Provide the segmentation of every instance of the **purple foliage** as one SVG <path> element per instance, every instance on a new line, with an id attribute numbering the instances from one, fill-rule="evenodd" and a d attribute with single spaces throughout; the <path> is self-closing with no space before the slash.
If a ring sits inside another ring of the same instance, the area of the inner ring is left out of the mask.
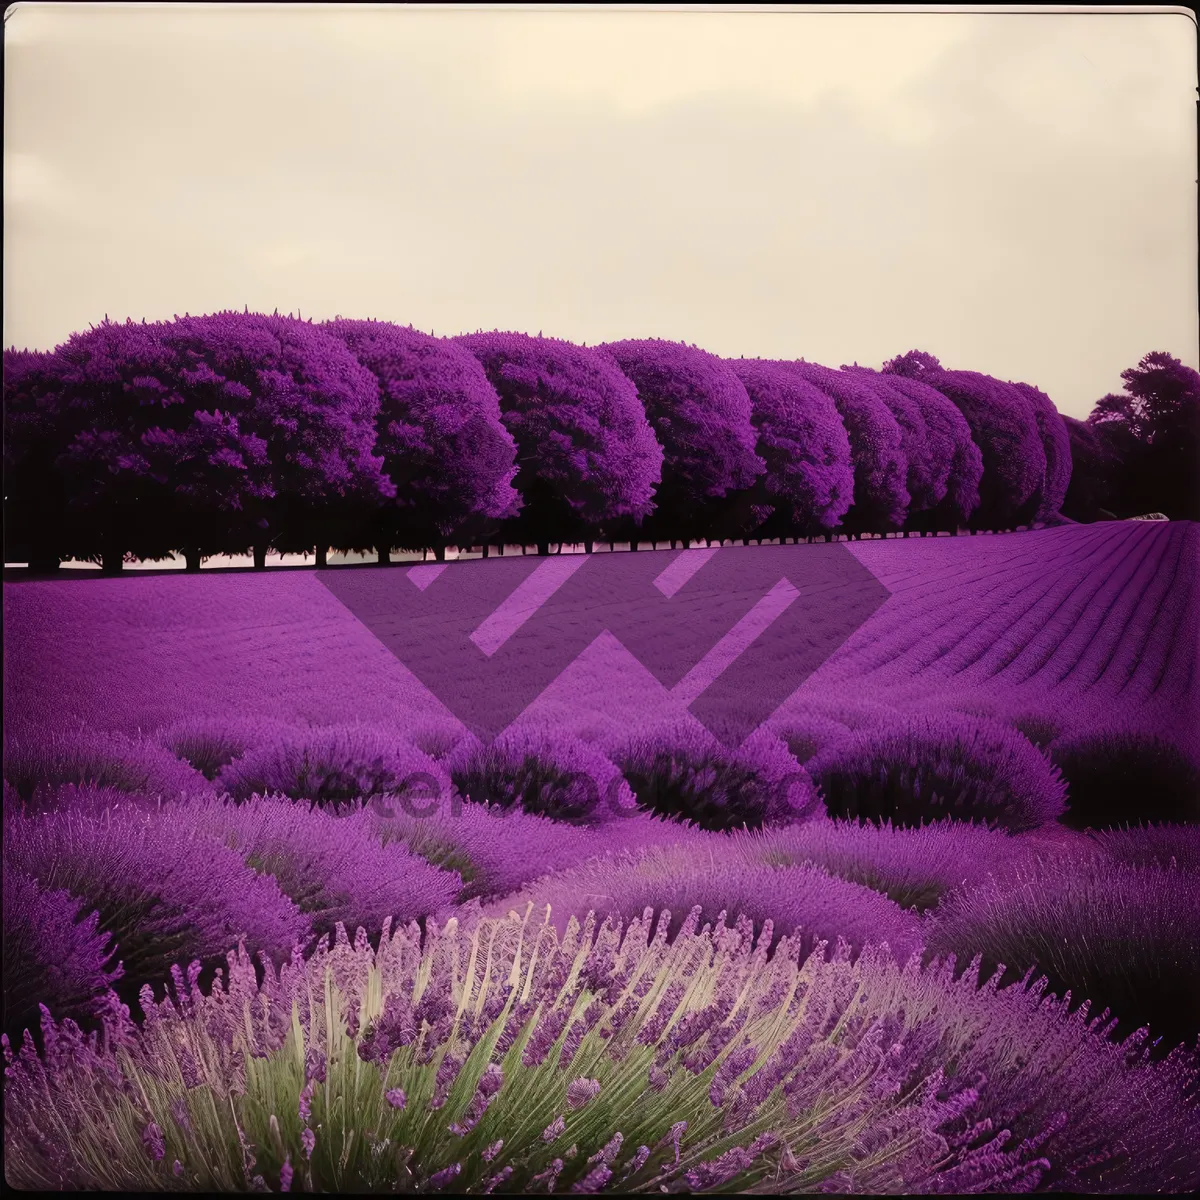
<path id="1" fill-rule="evenodd" d="M 1072 473 L 1072 463 L 1070 437 L 1062 416 L 1048 396 L 1035 386 L 1021 382 L 1012 384 L 1031 404 L 1047 462 L 1045 483 L 1041 505 L 1036 515 L 1040 520 L 1057 514 L 1061 509 L 1069 487 Z"/>
<path id="2" fill-rule="evenodd" d="M 1067 782 L 1068 810 L 1063 822 L 1072 828 L 1103 828 L 1122 824 L 1135 816 L 1138 820 L 1200 823 L 1200 770 L 1179 747 L 1161 737 L 1120 730 L 1090 729 L 1085 732 L 1056 739 L 1049 745 L 1049 754 Z M 1136 809 L 1130 806 L 1136 795 Z"/>
<path id="3" fill-rule="evenodd" d="M 116 937 L 117 953 L 126 968 L 120 988 L 136 992 L 140 984 L 164 980 L 171 964 L 181 957 L 209 959 L 245 938 L 248 945 L 271 954 L 285 953 L 308 933 L 308 921 L 270 878 L 256 874 L 231 850 L 179 826 L 170 809 L 161 819 L 132 811 L 94 820 L 68 810 L 34 817 L 9 813 L 4 815 L 4 869 L 24 872 L 48 890 L 65 889 L 100 914 L 99 929 Z"/>
<path id="4" fill-rule="evenodd" d="M 272 877 L 281 889 L 311 921 L 313 934 L 332 933 L 338 921 L 350 928 L 365 927 L 370 936 L 377 935 L 387 917 L 398 923 L 422 918 L 452 902 L 462 886 L 458 874 L 431 865 L 398 842 L 382 845 L 369 812 L 361 810 L 335 814 L 284 799 L 258 797 L 240 805 L 221 799 L 189 804 L 176 815 L 181 824 L 229 846 L 256 873 Z"/>
<path id="5" fill-rule="evenodd" d="M 4 1030 L 11 1040 L 19 1040 L 24 1029 L 38 1026 L 38 1005 L 45 1004 L 57 1018 L 70 1017 L 79 1019 L 100 1014 L 104 994 L 124 971 L 119 962 L 113 969 L 111 936 L 98 930 L 99 913 L 86 914 L 81 901 L 65 890 L 45 891 L 33 877 L 6 865 L 3 874 L 3 990 Z"/>
<path id="6" fill-rule="evenodd" d="M 1008 968 L 1005 983 L 1021 978 L 1028 969 L 1048 978 L 1050 990 L 1062 997 L 1068 988 L 1074 1005 L 1089 999 L 1095 1009 L 1110 1008 L 1123 1037 L 1145 1024 L 1162 1051 L 1181 1043 L 1196 1044 L 1200 1027 L 1200 876 L 1175 868 L 1124 865 L 1091 853 L 1061 854 L 1003 880 L 993 879 L 951 896 L 936 913 L 927 933 L 928 954 L 942 957 L 953 954 L 961 965 L 981 953 L 985 977 L 1002 965 Z"/>
<path id="7" fill-rule="evenodd" d="M 704 845 L 684 844 L 591 860 L 573 869 L 548 875 L 505 898 L 496 900 L 485 911 L 494 915 L 523 911 L 530 901 L 540 913 L 548 904 L 551 922 L 562 932 L 572 916 L 582 920 L 589 911 L 629 921 L 649 910 L 671 913 L 670 930 L 676 932 L 693 906 L 700 906 L 703 920 L 713 921 L 722 913 L 750 920 L 757 930 L 770 920 L 777 935 L 796 935 L 806 955 L 822 940 L 832 948 L 841 937 L 856 954 L 865 944 L 885 942 L 901 962 L 923 945 L 920 920 L 872 889 L 840 879 L 811 864 L 775 868 L 752 864 L 731 854 L 711 854 Z"/>
<path id="8" fill-rule="evenodd" d="M 574 866 L 591 858 L 642 847 L 697 839 L 702 833 L 688 824 L 664 821 L 641 813 L 608 822 L 598 827 L 575 825 L 526 812 L 517 807 L 454 803 L 439 805 L 434 811 L 404 812 L 399 805 L 391 805 L 390 814 L 368 809 L 379 836 L 385 841 L 399 839 L 415 854 L 444 869 L 458 872 L 465 883 L 459 899 L 505 895 L 545 873 Z"/>
<path id="9" fill-rule="evenodd" d="M 110 540 L 132 539 L 140 553 L 159 554 L 181 542 L 192 550 L 225 551 L 261 543 L 299 511 L 353 497 L 375 503 L 391 489 L 373 452 L 378 397 L 374 379 L 341 343 L 310 324 L 287 318 L 225 312 L 152 325 L 106 323 L 72 337 L 54 352 L 60 361 L 60 407 L 69 411 L 58 460 L 72 504 L 89 519 L 88 537 L 107 539 L 106 554 L 127 548 Z"/>
<path id="10" fill-rule="evenodd" d="M 1041 508 L 1045 492 L 1047 467 L 1046 454 L 1031 401 L 1014 386 L 976 372 L 945 370 L 936 358 L 923 352 L 912 351 L 884 364 L 882 372 L 920 380 L 934 387 L 954 403 L 966 419 L 983 458 L 984 471 L 980 487 L 980 504 L 971 523 L 978 528 L 1006 528 L 1031 522 Z"/>
<path id="11" fill-rule="evenodd" d="M 635 807 L 634 797 L 617 768 L 600 750 L 586 742 L 556 734 L 551 729 L 523 729 L 504 733 L 487 745 L 464 740 L 444 763 L 456 790 L 465 800 L 506 809 L 519 806 L 524 812 L 575 823 L 603 822 L 618 817 Z"/>
<path id="12" fill-rule="evenodd" d="M 231 713 L 217 716 L 188 716 L 159 731 L 156 736 L 161 745 L 182 760 L 187 762 L 209 780 L 215 779 L 221 769 L 250 751 L 284 734 L 289 728 L 286 722 L 268 717 L 240 717 Z"/>
<path id="13" fill-rule="evenodd" d="M 1089 836 L 1107 855 L 1121 863 L 1133 866 L 1155 866 L 1168 867 L 1173 864 L 1181 870 L 1200 874 L 1200 825 L 1188 825 L 1163 823 L 1132 826 L 1091 832 Z"/>
<path id="14" fill-rule="evenodd" d="M 439 543 L 472 525 L 516 516 L 521 501 L 512 484 L 517 472 L 515 442 L 501 420 L 499 399 L 477 359 L 463 347 L 413 329 L 385 322 L 337 319 L 320 327 L 341 340 L 378 379 L 380 399 L 375 452 L 383 457 L 385 472 L 397 488 L 388 516 L 394 520 L 398 544 L 411 548 Z"/>
<path id="15" fill-rule="evenodd" d="M 733 833 L 729 848 L 750 861 L 776 867 L 809 862 L 836 876 L 881 892 L 903 907 L 922 912 L 935 906 L 943 896 L 957 888 L 975 886 L 993 872 L 1001 872 L 1029 856 L 1022 840 L 968 821 L 940 821 L 917 828 L 893 827 L 889 822 L 880 826 L 849 821 L 817 820 L 777 829 Z"/>
<path id="16" fill-rule="evenodd" d="M 31 729 L 4 741 L 4 779 L 27 802 L 40 790 L 52 791 L 64 785 L 79 785 L 175 800 L 181 795 L 211 792 L 211 784 L 201 773 L 149 739 L 133 737 L 117 732 L 81 728 L 69 731 Z"/>
<path id="17" fill-rule="evenodd" d="M 620 518 L 642 519 L 652 510 L 655 490 L 661 480 L 662 452 L 634 387 L 605 355 L 561 340 L 498 332 L 462 336 L 454 340 L 476 356 L 500 398 L 501 419 L 517 444 L 519 472 L 515 482 L 525 504 L 516 524 L 535 532 L 539 541 L 558 540 Z"/>
<path id="18" fill-rule="evenodd" d="M 777 364 L 827 393 L 834 402 L 843 420 L 849 440 L 854 471 L 854 502 L 843 523 L 848 530 L 880 532 L 899 529 L 904 523 L 910 502 L 906 480 L 909 469 L 904 455 L 901 429 L 888 407 L 863 378 L 804 361 Z"/>
<path id="19" fill-rule="evenodd" d="M 939 391 L 920 380 L 854 366 L 843 370 L 868 376 L 896 417 L 904 437 L 903 446 L 909 461 L 908 487 L 913 498 L 907 526 L 920 529 L 955 528 L 964 526 L 979 503 L 979 487 L 983 472 L 982 456 L 971 435 L 971 429 L 959 409 Z M 915 406 L 923 431 L 923 449 L 913 433 L 905 432 L 914 419 L 908 415 L 901 421 L 901 413 L 908 411 L 908 406 Z M 914 474 L 914 457 L 918 467 Z"/>
<path id="20" fill-rule="evenodd" d="M 450 784 L 444 769 L 410 743 L 401 733 L 383 727 L 359 723 L 312 728 L 293 728 L 226 765 L 217 776 L 217 784 L 237 800 L 245 800 L 253 794 L 283 794 L 295 799 L 325 803 L 351 800 L 385 793 L 443 797 Z"/>
<path id="21" fill-rule="evenodd" d="M 811 779 L 782 742 L 769 731 L 760 731 L 735 751 L 722 747 L 706 729 L 688 725 L 666 725 L 631 736 L 611 753 L 642 808 L 662 816 L 690 820 L 703 828 L 718 830 L 788 821 L 809 815 L 818 805 Z"/>
<path id="22" fill-rule="evenodd" d="M 1046 757 L 1016 730 L 996 722 L 949 712 L 899 715 L 894 721 L 873 726 L 827 748 L 807 763 L 807 769 L 823 794 L 829 815 L 913 825 L 944 818 L 972 820 L 1018 833 L 1057 819 L 1064 812 L 1065 785 Z"/>
<path id="23" fill-rule="evenodd" d="M 727 362 L 743 384 L 751 400 L 751 419 L 757 434 L 756 451 L 766 465 L 766 472 L 757 483 L 765 502 L 774 509 L 763 529 L 764 533 L 773 534 L 777 529 L 788 537 L 799 531 L 806 536 L 836 528 L 854 500 L 854 477 L 850 445 L 841 416 L 830 397 L 814 385 L 764 361 L 740 359 Z"/>
<path id="24" fill-rule="evenodd" d="M 747 390 L 731 366 L 718 357 L 696 347 L 657 338 L 606 343 L 599 347 L 633 383 L 664 454 L 662 480 L 655 497 L 655 512 L 647 528 L 671 537 L 689 537 L 706 533 L 715 516 L 730 507 L 728 497 L 751 488 L 765 468 L 755 449 L 759 437 L 752 421 L 751 403 Z M 749 529 L 759 523 L 750 518 Z"/>

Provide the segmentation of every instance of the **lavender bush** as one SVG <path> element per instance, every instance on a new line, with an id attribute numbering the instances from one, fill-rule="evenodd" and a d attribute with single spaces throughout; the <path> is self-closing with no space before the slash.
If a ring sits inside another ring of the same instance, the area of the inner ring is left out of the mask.
<path id="1" fill-rule="evenodd" d="M 283 794 L 295 799 L 328 803 L 387 793 L 438 798 L 446 793 L 450 782 L 443 768 L 400 735 L 384 727 L 361 723 L 304 729 L 297 727 L 232 761 L 216 776 L 218 786 L 239 801 L 254 795 Z"/>
<path id="2" fill-rule="evenodd" d="M 997 722 L 949 713 L 916 713 L 864 730 L 822 751 L 805 765 L 823 795 L 829 815 L 913 825 L 941 818 L 966 819 L 1017 832 L 1053 821 L 1064 812 L 1065 787 L 1057 771 L 1037 749 L 1018 732 Z"/>
<path id="3" fill-rule="evenodd" d="M 52 789 L 71 784 L 173 799 L 181 795 L 211 792 L 211 784 L 202 774 L 148 738 L 136 738 L 118 733 L 82 728 L 70 730 L 23 731 L 21 735 L 4 740 L 4 780 L 27 802 L 40 789 Z"/>
<path id="4" fill-rule="evenodd" d="M 1200 771 L 1177 746 L 1159 737 L 1120 730 L 1091 730 L 1072 736 L 1058 738 L 1049 745 L 1049 754 L 1067 781 L 1069 806 L 1064 822 L 1072 828 L 1103 828 L 1127 822 L 1132 815 L 1141 820 L 1200 823 Z M 1136 809 L 1131 811 L 1131 797 L 1137 795 Z"/>
<path id="5" fill-rule="evenodd" d="M 1120 862 L 1134 866 L 1175 866 L 1179 869 L 1193 873 L 1200 873 L 1200 826 L 1162 823 L 1131 826 L 1090 832 L 1089 836 L 1105 853 Z"/>
<path id="6" fill-rule="evenodd" d="M 257 797 L 241 806 L 224 799 L 191 803 L 176 818 L 186 827 L 213 838 L 236 852 L 248 867 L 260 875 L 270 876 L 310 921 L 313 934 L 332 933 L 338 923 L 365 927 L 371 936 L 377 936 L 386 918 L 405 923 L 441 909 L 456 897 L 463 883 L 457 874 L 431 865 L 398 842 L 383 846 L 366 811 L 334 814 L 281 798 Z"/>
<path id="7" fill-rule="evenodd" d="M 876 1009 L 846 1024 L 850 1004 L 867 980 L 905 983 L 886 963 L 803 962 L 787 938 L 765 960 L 769 934 L 754 945 L 742 928 L 696 932 L 694 916 L 671 944 L 638 919 L 628 928 L 574 924 L 565 941 L 522 921 L 486 922 L 471 932 L 402 930 L 385 937 L 378 950 L 345 939 L 256 983 L 249 957 L 229 955 L 229 984 L 206 996 L 178 977 L 174 1002 L 143 1001 L 147 1019 L 140 1033 L 119 1010 L 107 1016 L 105 1041 L 86 1041 L 70 1024 L 48 1025 L 45 1063 L 23 1048 L 10 1065 L 5 1112 L 9 1179 L 17 1185 L 148 1189 L 178 1180 L 188 1188 L 221 1191 L 301 1184 L 305 1190 L 367 1191 L 391 1188 L 464 1191 L 745 1190 L 763 1186 L 870 1194 L 901 1189 L 946 1192 L 1038 1182 L 1050 1164 L 1041 1149 L 1064 1124 L 1045 1111 L 1044 1083 L 1020 1111 L 1036 1132 L 1009 1148 L 1007 1135 L 969 1121 L 980 1104 L 979 1086 L 946 1087 L 938 1070 L 908 1083 L 918 1055 L 893 1037 L 906 1023 Z M 1179 1068 L 1159 1067 L 1130 1075 L 1157 1097 L 1173 1095 Z M 1102 1040 L 1085 1032 L 1066 1039 L 1089 1054 L 1088 1066 L 1113 1073 Z M 66 1120 L 77 1132 L 59 1148 L 39 1132 Z M 464 979 L 450 965 L 469 958 L 474 967 Z M 1055 1055 L 1042 1051 L 1037 1066 L 1044 1071 Z"/>
<path id="8" fill-rule="evenodd" d="M 209 780 L 214 780 L 223 768 L 253 749 L 260 747 L 285 734 L 289 728 L 286 722 L 267 717 L 248 718 L 231 715 L 215 716 L 188 716 L 159 731 L 157 736 L 159 743 L 178 758 L 187 762 Z"/>
<path id="9" fill-rule="evenodd" d="M 466 800 L 502 809 L 519 808 L 525 812 L 575 824 L 609 820 L 634 807 L 635 799 L 616 767 L 596 747 L 577 739 L 567 739 L 545 728 L 505 733 L 486 746 L 464 741 L 445 762 L 456 791 Z"/>
<path id="10" fill-rule="evenodd" d="M 689 824 L 659 819 L 640 813 L 594 826 L 578 825 L 526 812 L 520 808 L 451 801 L 429 812 L 407 813 L 398 805 L 390 805 L 386 812 L 376 805 L 367 810 L 377 835 L 385 843 L 397 839 L 416 855 L 445 870 L 456 871 L 464 882 L 458 900 L 506 895 L 539 876 L 579 864 L 591 858 L 652 845 L 706 840 L 706 834 Z"/>
<path id="11" fill-rule="evenodd" d="M 756 451 L 767 467 L 755 484 L 755 506 L 772 512 L 758 532 L 764 536 L 810 536 L 836 528 L 854 500 L 854 479 L 850 445 L 842 419 L 830 397 L 813 385 L 773 365 L 755 360 L 738 359 L 727 362 L 744 386 L 751 402 L 751 420 L 757 434 Z"/>
<path id="12" fill-rule="evenodd" d="M 906 485 L 908 467 L 904 455 L 900 427 L 887 406 L 861 376 L 836 371 L 818 364 L 800 361 L 777 364 L 825 392 L 834 402 L 843 420 L 849 439 L 854 470 L 854 503 L 844 518 L 843 525 L 847 530 L 879 532 L 899 529 L 904 523 L 911 498 Z"/>
<path id="13" fill-rule="evenodd" d="M 664 451 L 662 481 L 656 492 L 654 514 L 646 523 L 646 535 L 654 539 L 682 539 L 747 532 L 763 519 L 752 514 L 748 496 L 744 505 L 732 505 L 733 494 L 748 491 L 765 468 L 755 449 L 759 437 L 752 423 L 751 402 L 744 385 L 730 365 L 695 346 L 658 339 L 607 342 L 598 349 L 611 358 L 635 386 L 656 437 Z"/>
<path id="14" fill-rule="evenodd" d="M 372 546 L 432 547 L 440 558 L 449 538 L 478 536 L 496 522 L 516 515 L 521 501 L 512 484 L 517 472 L 515 442 L 501 420 L 500 401 L 477 359 L 464 348 L 449 341 L 386 322 L 337 319 L 320 327 L 341 340 L 378 379 L 380 402 L 375 449 L 383 458 L 385 471 L 397 490 L 371 527 Z"/>
<path id="15" fill-rule="evenodd" d="M 80 901 L 65 890 L 46 891 L 33 877 L 6 865 L 3 874 L 4 1033 L 19 1041 L 25 1028 L 39 1029 L 39 1005 L 47 1005 L 60 1017 L 83 1019 L 100 1014 L 104 996 L 123 972 L 123 966 L 111 962 L 113 951 L 111 936 L 98 929 L 99 913 L 87 914 Z"/>
<path id="16" fill-rule="evenodd" d="M 1200 1026 L 1200 877 L 1176 868 L 1125 865 L 1092 854 L 1059 855 L 1002 881 L 991 880 L 950 897 L 935 915 L 926 935 L 930 955 L 957 955 L 960 964 L 981 953 L 985 975 L 1006 966 L 1003 982 L 1012 982 L 1031 969 L 1048 978 L 1050 989 L 1062 997 L 1068 988 L 1074 1005 L 1086 999 L 1111 1010 L 1123 1035 L 1146 1024 L 1160 1052 L 1182 1043 L 1196 1044 Z"/>
<path id="17" fill-rule="evenodd" d="M 69 811 L 33 816 L 4 813 L 4 871 L 23 872 L 49 891 L 64 889 L 81 901 L 85 911 L 99 911 L 99 930 L 115 938 L 117 955 L 125 966 L 119 991 L 135 994 L 143 983 L 160 983 L 178 957 L 208 959 L 223 954 L 229 942 L 244 937 L 248 945 L 271 954 L 283 954 L 308 935 L 308 920 L 270 878 L 254 873 L 234 851 L 180 826 L 171 807 L 159 818 L 136 812 L 114 813 L 100 819 Z"/>
<path id="18" fill-rule="evenodd" d="M 733 833 L 729 849 L 752 862 L 775 867 L 811 863 L 836 876 L 882 893 L 904 908 L 924 913 L 955 889 L 976 886 L 992 872 L 1002 872 L 1029 856 L 1020 838 L 967 821 L 940 821 L 915 828 L 895 827 L 889 822 L 878 825 L 832 820 L 818 820 L 782 828 Z"/>
<path id="19" fill-rule="evenodd" d="M 810 863 L 778 867 L 759 865 L 735 854 L 710 850 L 705 843 L 675 846 L 656 846 L 593 860 L 567 870 L 547 875 L 509 896 L 493 901 L 484 911 L 499 916 L 511 910 L 524 913 L 527 902 L 550 906 L 551 920 L 561 932 L 572 915 L 581 919 L 593 908 L 599 918 L 608 915 L 628 920 L 647 911 L 668 911 L 671 931 L 677 930 L 685 914 L 698 905 L 706 920 L 715 920 L 720 913 L 739 914 L 758 929 L 770 921 L 779 932 L 794 934 L 803 954 L 811 953 L 822 940 L 832 946 L 841 938 L 855 954 L 867 943 L 886 943 L 901 962 L 923 946 L 921 921 L 876 891 L 836 877 Z"/>
<path id="20" fill-rule="evenodd" d="M 477 357 L 500 398 L 501 419 L 516 442 L 519 468 L 515 483 L 524 503 L 520 516 L 506 527 L 506 537 L 536 541 L 545 552 L 550 542 L 591 537 L 598 525 L 626 518 L 641 521 L 652 510 L 654 492 L 661 479 L 662 452 L 634 387 L 606 355 L 561 340 L 498 332 L 463 336 L 454 340 Z"/>
<path id="21" fill-rule="evenodd" d="M 768 734 L 734 752 L 723 747 L 705 730 L 692 727 L 663 727 L 633 736 L 613 750 L 612 758 L 630 786 L 639 807 L 662 816 L 687 819 L 706 829 L 719 830 L 791 820 L 810 814 L 817 802 L 810 778 L 781 742 Z"/>

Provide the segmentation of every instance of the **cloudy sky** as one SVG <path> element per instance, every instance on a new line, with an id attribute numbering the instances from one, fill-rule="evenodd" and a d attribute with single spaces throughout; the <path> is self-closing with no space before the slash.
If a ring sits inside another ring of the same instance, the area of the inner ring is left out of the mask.
<path id="1" fill-rule="evenodd" d="M 915 346 L 947 364 L 1038 384 L 1068 413 L 1082 417 L 1143 353 L 1163 348 L 1197 368 L 1196 30 L 1187 10 L 1085 13 L 627 10 L 215 5 L 115 6 L 24 3 L 5 13 L 4 344 L 46 349 L 104 316 L 158 319 L 225 308 L 384 318 L 443 334 L 501 327 L 592 343 L 631 336 L 685 340 L 717 353 L 873 365 Z"/>

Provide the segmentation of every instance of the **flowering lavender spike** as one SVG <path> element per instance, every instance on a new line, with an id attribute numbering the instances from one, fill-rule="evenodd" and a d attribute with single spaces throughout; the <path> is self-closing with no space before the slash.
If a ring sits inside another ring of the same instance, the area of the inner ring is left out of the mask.
<path id="1" fill-rule="evenodd" d="M 597 1096 L 601 1089 L 600 1081 L 593 1079 L 581 1078 L 576 1079 L 568 1086 L 567 1099 L 569 1107 L 573 1110 L 582 1108 Z"/>

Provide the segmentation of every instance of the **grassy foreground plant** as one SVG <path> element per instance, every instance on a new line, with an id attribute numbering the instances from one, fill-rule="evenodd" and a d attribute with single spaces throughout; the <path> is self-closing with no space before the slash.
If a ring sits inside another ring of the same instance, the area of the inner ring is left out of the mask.
<path id="1" fill-rule="evenodd" d="M 6 1178 L 14 1187 L 193 1191 L 290 1190 L 486 1193 L 637 1191 L 959 1192 L 1027 1190 L 1048 1179 L 1090 1190 L 1184 1190 L 1200 1182 L 1195 1107 L 1183 1098 L 1196 1072 L 1179 1057 L 1154 1065 L 1030 993 L 995 995 L 911 960 L 903 969 L 885 955 L 810 954 L 801 966 L 790 938 L 772 946 L 769 927 L 753 942 L 744 923 L 700 927 L 694 911 L 674 940 L 650 912 L 628 924 L 571 921 L 562 938 L 539 916 L 384 931 L 378 949 L 340 930 L 306 962 L 297 955 L 277 973 L 266 962 L 261 985 L 244 950 L 228 955 L 229 975 L 206 996 L 177 970 L 173 998 L 142 997 L 146 1020 L 139 1032 L 121 1007 L 110 1007 L 99 1037 L 44 1017 L 46 1056 L 6 1050 L 5 1117 Z M 1096 1137 L 1116 1149 L 1096 1155 Z"/>

